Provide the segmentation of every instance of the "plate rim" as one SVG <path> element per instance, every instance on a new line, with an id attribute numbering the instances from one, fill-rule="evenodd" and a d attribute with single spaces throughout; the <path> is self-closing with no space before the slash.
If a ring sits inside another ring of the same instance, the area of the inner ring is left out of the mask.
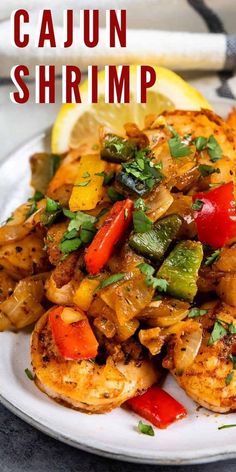
<path id="1" fill-rule="evenodd" d="M 101 446 L 96 447 L 79 442 L 72 439 L 67 435 L 58 432 L 39 421 L 11 402 L 0 393 L 0 403 L 10 411 L 31 426 L 33 426 L 41 432 L 68 445 L 87 452 L 111 459 L 113 459 L 133 463 L 156 465 L 181 465 L 200 464 L 213 462 L 232 459 L 236 458 L 236 445 L 230 446 L 227 451 L 227 446 L 222 446 L 216 454 L 216 449 L 210 448 L 208 453 L 204 452 L 202 455 L 202 450 L 178 451 L 178 457 L 163 456 L 159 458 L 136 457 L 130 454 L 115 452 L 110 452 Z M 48 127 L 39 133 L 35 133 L 30 139 L 26 140 L 4 156 L 1 160 L 0 167 L 8 160 L 14 157 L 15 154 L 20 151 L 24 151 L 35 142 L 46 138 L 52 127 Z M 222 97 L 208 99 L 212 103 L 220 103 L 235 106 L 236 104 L 236 100 Z"/>

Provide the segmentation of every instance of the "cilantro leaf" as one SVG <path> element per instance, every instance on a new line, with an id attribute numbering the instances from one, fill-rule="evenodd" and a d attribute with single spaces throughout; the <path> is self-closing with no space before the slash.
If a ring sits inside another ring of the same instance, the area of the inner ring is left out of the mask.
<path id="1" fill-rule="evenodd" d="M 227 335 L 227 331 L 223 325 L 222 324 L 221 320 L 216 320 L 214 325 L 213 330 L 208 341 L 208 345 L 212 345 L 216 342 L 221 339 L 226 335 Z"/>
<path id="2" fill-rule="evenodd" d="M 33 381 L 34 380 L 34 376 L 31 370 L 27 368 L 24 370 L 24 371 L 29 380 Z"/>
<path id="3" fill-rule="evenodd" d="M 198 136 L 200 137 L 195 138 L 193 142 L 195 144 L 197 151 L 201 151 L 205 149 L 207 145 L 208 140 L 209 139 L 202 136 Z"/>
<path id="4" fill-rule="evenodd" d="M 141 197 L 137 199 L 134 204 L 134 208 L 140 210 L 144 211 L 144 213 L 147 209 L 144 201 Z"/>
<path id="5" fill-rule="evenodd" d="M 28 200 L 31 204 L 30 208 L 29 209 L 26 214 L 26 219 L 30 217 L 32 215 L 37 211 L 37 202 L 38 202 L 44 198 L 44 196 L 42 192 L 36 190 L 35 193 L 32 198 L 29 198 Z M 15 218 L 11 217 L 9 218 L 7 220 L 8 223 L 10 220 L 10 218 L 13 220 Z"/>
<path id="6" fill-rule="evenodd" d="M 200 309 L 196 307 L 191 309 L 190 309 L 188 313 L 188 317 L 190 318 L 194 318 L 197 317 L 202 316 L 208 313 L 208 310 L 206 309 Z"/>
<path id="7" fill-rule="evenodd" d="M 59 247 L 60 251 L 64 254 L 68 254 L 76 250 L 80 247 L 82 243 L 81 239 L 77 237 L 78 238 L 69 239 L 65 239 L 59 243 Z"/>
<path id="8" fill-rule="evenodd" d="M 75 228 L 78 231 L 83 224 L 89 223 L 94 224 L 96 221 L 96 217 L 79 211 L 75 213 L 74 214 L 74 218 L 72 219 L 71 220 L 68 226 L 68 229 L 69 231 Z"/>
<path id="9" fill-rule="evenodd" d="M 226 424 L 224 425 L 223 425 L 219 427 L 218 426 L 218 430 L 220 430 L 228 428 L 236 427 L 236 424 Z"/>
<path id="10" fill-rule="evenodd" d="M 197 199 L 192 203 L 192 209 L 195 211 L 200 211 L 202 208 L 204 204 L 204 202 L 202 200 L 198 199 Z"/>
<path id="11" fill-rule="evenodd" d="M 138 428 L 139 432 L 146 435 L 153 436 L 155 435 L 154 429 L 153 429 L 152 425 L 147 424 L 143 422 L 140 420 L 138 424 Z"/>
<path id="12" fill-rule="evenodd" d="M 87 181 L 76 183 L 73 185 L 76 187 L 84 187 L 88 186 L 88 185 L 91 181 L 92 180 L 87 180 Z"/>
<path id="13" fill-rule="evenodd" d="M 152 222 L 146 215 L 143 210 L 135 210 L 133 213 L 133 219 L 134 231 L 137 233 L 143 233 L 149 231 L 152 227 Z"/>
<path id="14" fill-rule="evenodd" d="M 236 334 L 236 326 L 232 323 L 230 324 L 228 330 L 229 328 L 229 333 L 232 334 Z"/>
<path id="15" fill-rule="evenodd" d="M 59 211 L 57 210 L 61 210 L 61 205 L 59 203 L 52 199 L 48 197 L 46 199 L 46 206 L 45 211 L 48 213 L 53 213 Z"/>
<path id="16" fill-rule="evenodd" d="M 101 281 L 96 290 L 99 290 L 106 287 L 110 285 L 118 282 L 124 279 L 125 275 L 124 273 L 118 273 L 110 276 L 102 281 Z"/>
<path id="17" fill-rule="evenodd" d="M 154 274 L 155 270 L 150 264 L 146 263 L 141 263 L 136 266 L 139 268 L 140 272 L 148 276 L 152 276 Z"/>
<path id="18" fill-rule="evenodd" d="M 153 275 L 155 271 L 155 270 L 150 264 L 144 263 L 140 263 L 137 267 L 139 268 L 140 272 L 146 275 L 146 277 L 145 282 L 148 287 L 152 287 L 157 290 L 161 292 L 166 292 L 168 286 L 168 282 L 164 279 L 154 277 Z"/>
<path id="19" fill-rule="evenodd" d="M 192 152 L 191 148 L 186 144 L 183 142 L 183 138 L 181 138 L 181 137 L 173 127 L 169 126 L 168 127 L 168 128 L 171 132 L 173 137 L 168 141 L 169 148 L 171 156 L 174 158 L 179 158 L 188 156 L 193 153 Z"/>
<path id="20" fill-rule="evenodd" d="M 90 177 L 90 173 L 87 171 L 83 173 L 82 178 L 89 178 Z"/>
<path id="21" fill-rule="evenodd" d="M 225 379 L 225 383 L 227 387 L 229 384 L 230 384 L 234 377 L 234 371 L 231 371 L 227 376 Z"/>
<path id="22" fill-rule="evenodd" d="M 220 251 L 221 253 L 220 249 L 218 249 L 214 251 L 211 255 L 207 257 L 205 262 L 205 266 L 209 266 L 211 265 L 218 260 L 220 256 Z"/>
<path id="23" fill-rule="evenodd" d="M 208 139 L 207 145 L 208 153 L 210 157 L 212 162 L 216 162 L 217 161 L 221 158 L 223 153 L 222 149 L 217 141 L 214 136 L 215 135 L 211 135 Z"/>
<path id="24" fill-rule="evenodd" d="M 215 168 L 212 166 L 205 164 L 200 164 L 198 167 L 198 169 L 202 176 L 205 177 L 215 173 L 220 173 L 220 169 L 219 168 Z"/>

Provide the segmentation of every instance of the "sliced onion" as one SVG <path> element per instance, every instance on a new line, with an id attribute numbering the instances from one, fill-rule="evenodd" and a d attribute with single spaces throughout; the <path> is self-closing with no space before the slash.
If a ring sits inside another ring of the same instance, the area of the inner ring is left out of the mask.
<path id="1" fill-rule="evenodd" d="M 202 337 L 202 328 L 200 324 L 196 322 L 192 321 L 182 322 L 183 326 L 181 327 L 184 329 L 178 332 L 176 342 L 174 348 L 174 363 L 176 370 L 177 375 L 181 375 L 187 368 L 189 368 L 194 361 L 199 351 L 201 345 Z"/>

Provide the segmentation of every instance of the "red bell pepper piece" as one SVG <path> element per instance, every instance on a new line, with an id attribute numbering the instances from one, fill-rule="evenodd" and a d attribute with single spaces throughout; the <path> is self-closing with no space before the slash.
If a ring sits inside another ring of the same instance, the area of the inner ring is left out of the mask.
<path id="1" fill-rule="evenodd" d="M 128 400 L 126 404 L 130 409 L 153 424 L 159 428 L 163 429 L 175 421 L 184 417 L 188 414 L 184 406 L 182 405 L 166 392 L 158 386 L 152 386 L 143 394 Z"/>
<path id="2" fill-rule="evenodd" d="M 52 309 L 49 313 L 49 323 L 52 333 L 54 341 L 59 352 L 63 358 L 70 360 L 79 360 L 93 358 L 97 356 L 98 343 L 89 324 L 87 317 L 79 321 L 72 323 L 66 323 L 61 316 L 65 307 L 59 306 Z"/>
<path id="3" fill-rule="evenodd" d="M 224 247 L 232 238 L 236 236 L 236 216 L 234 194 L 234 186 L 232 181 L 207 192 L 203 192 L 193 195 L 193 202 L 199 200 L 204 204 L 199 203 L 200 205 L 199 210 L 194 211 L 194 217 L 197 227 L 198 237 L 201 242 L 216 248 Z"/>
<path id="4" fill-rule="evenodd" d="M 110 211 L 104 223 L 95 236 L 91 244 L 88 248 L 85 255 L 85 262 L 88 273 L 95 275 L 102 270 L 113 252 L 114 246 L 121 238 L 131 223 L 133 207 L 133 201 L 129 199 L 116 202 Z"/>

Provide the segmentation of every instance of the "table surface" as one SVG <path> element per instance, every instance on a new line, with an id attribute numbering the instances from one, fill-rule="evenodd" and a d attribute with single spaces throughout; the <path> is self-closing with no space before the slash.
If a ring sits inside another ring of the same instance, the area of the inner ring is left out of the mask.
<path id="1" fill-rule="evenodd" d="M 27 424 L 15 416 L 0 404 L 0 472 L 78 472 L 117 472 L 121 470 L 127 472 L 135 472 L 139 466 L 99 457 L 73 448 L 48 437 Z M 0 98 L 0 160 L 6 157 L 12 150 L 31 137 L 52 124 L 58 109 L 58 105 L 36 105 L 31 103 L 26 106 L 18 106 L 9 103 L 8 94 L 10 89 L 9 85 L 2 85 L 0 89 L 1 93 Z M 190 471 L 195 472 L 234 472 L 236 468 L 236 459 L 228 461 L 204 465 L 172 467 L 168 466 L 156 466 L 141 465 L 142 472 L 171 472 L 175 471 L 182 472 Z"/>

